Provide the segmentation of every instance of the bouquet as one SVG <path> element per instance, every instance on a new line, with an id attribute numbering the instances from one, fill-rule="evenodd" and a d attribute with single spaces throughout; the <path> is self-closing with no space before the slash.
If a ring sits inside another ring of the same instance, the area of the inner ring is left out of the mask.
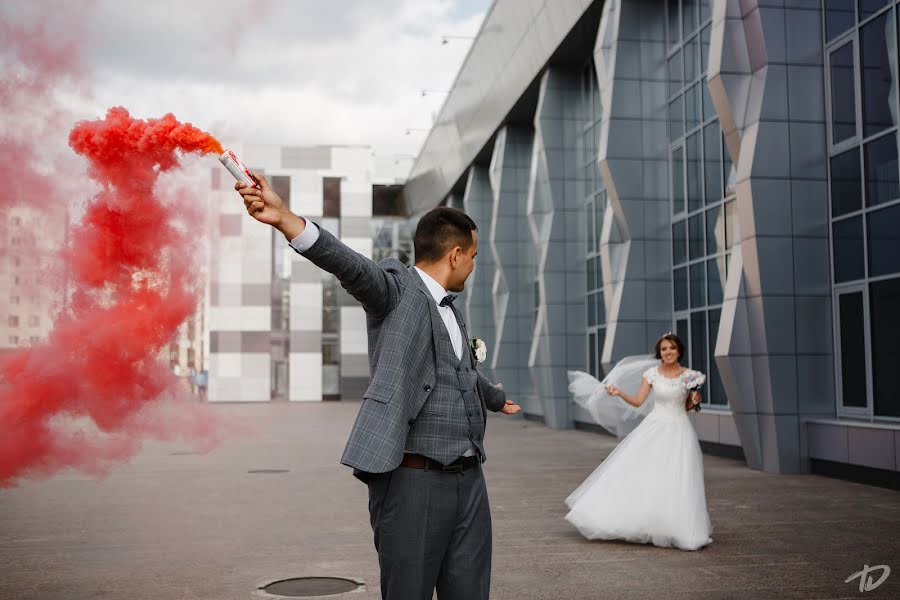
<path id="1" fill-rule="evenodd" d="M 690 391 L 687 397 L 685 408 L 687 411 L 692 410 L 699 413 L 701 406 L 699 396 L 699 389 L 705 382 L 706 376 L 700 372 L 691 370 L 684 377 L 684 384 Z"/>

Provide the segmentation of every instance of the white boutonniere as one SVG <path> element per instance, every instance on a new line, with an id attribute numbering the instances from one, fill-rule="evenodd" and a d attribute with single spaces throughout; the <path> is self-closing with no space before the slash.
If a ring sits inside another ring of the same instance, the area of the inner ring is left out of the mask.
<path id="1" fill-rule="evenodd" d="M 478 364 L 483 363 L 486 359 L 487 350 L 485 342 L 481 338 L 475 337 L 472 340 L 471 348 L 474 355 Z"/>

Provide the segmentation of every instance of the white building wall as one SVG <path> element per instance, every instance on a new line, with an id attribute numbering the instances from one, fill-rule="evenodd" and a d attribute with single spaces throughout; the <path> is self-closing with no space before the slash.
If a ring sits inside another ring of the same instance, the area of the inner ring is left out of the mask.
<path id="1" fill-rule="evenodd" d="M 251 219 L 231 188 L 232 178 L 222 170 L 219 189 L 213 191 L 214 222 L 221 223 L 213 244 L 208 323 L 210 334 L 209 400 L 216 401 L 267 401 L 273 393 L 276 364 L 271 357 L 277 355 L 280 335 L 287 337 L 287 398 L 292 401 L 321 401 L 323 393 L 323 353 L 322 349 L 323 275 L 314 265 L 288 248 L 287 243 L 276 232 L 274 242 L 272 229 Z M 236 143 L 229 146 L 249 168 L 262 171 L 271 184 L 278 177 L 290 178 L 286 199 L 292 211 L 317 222 L 324 214 L 323 178 L 341 178 L 341 219 L 352 217 L 352 233 L 343 240 L 359 253 L 371 258 L 372 242 L 367 227 L 371 216 L 374 157 L 371 148 L 359 146 L 325 147 L 292 147 Z M 347 373 L 357 382 L 368 378 L 365 316 L 361 307 L 348 297 L 341 300 L 340 355 L 351 359 Z M 273 250 L 282 264 L 276 277 L 283 277 L 290 296 L 287 308 L 289 329 L 283 334 L 273 333 L 273 321 L 279 313 L 269 304 L 262 306 L 260 300 L 278 281 L 273 279 Z"/>

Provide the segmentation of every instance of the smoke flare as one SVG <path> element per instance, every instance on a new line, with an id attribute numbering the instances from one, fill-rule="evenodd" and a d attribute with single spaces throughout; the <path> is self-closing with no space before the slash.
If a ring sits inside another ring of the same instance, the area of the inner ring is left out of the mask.
<path id="1" fill-rule="evenodd" d="M 161 175 L 179 167 L 181 155 L 221 153 L 221 146 L 212 136 L 169 115 L 151 120 L 133 119 L 125 108 L 112 108 L 102 120 L 78 123 L 69 136 L 70 147 L 89 162 L 89 174 L 100 186 L 102 191 L 87 203 L 83 219 L 70 230 L 67 247 L 60 255 L 69 276 L 66 305 L 46 343 L 12 352 L 0 364 L 0 488 L 24 476 L 46 476 L 69 467 L 100 475 L 138 451 L 143 436 L 167 439 L 176 435 L 207 443 L 215 440 L 223 424 L 205 414 L 203 404 L 180 404 L 176 420 L 161 413 L 165 400 L 178 398 L 179 379 L 159 360 L 159 355 L 176 336 L 178 327 L 197 309 L 201 279 L 195 268 L 200 212 L 186 195 L 160 193 Z"/>

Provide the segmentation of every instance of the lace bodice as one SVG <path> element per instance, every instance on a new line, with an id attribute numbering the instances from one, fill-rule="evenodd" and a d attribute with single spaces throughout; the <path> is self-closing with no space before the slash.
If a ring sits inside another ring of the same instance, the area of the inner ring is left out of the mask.
<path id="1" fill-rule="evenodd" d="M 685 401 L 690 390 L 695 387 L 699 389 L 704 383 L 706 378 L 704 374 L 698 371 L 686 369 L 679 375 L 675 377 L 667 377 L 658 372 L 658 367 L 653 367 L 644 372 L 644 377 L 652 387 L 651 393 L 654 403 L 653 413 L 661 411 L 667 414 L 686 416 Z"/>

